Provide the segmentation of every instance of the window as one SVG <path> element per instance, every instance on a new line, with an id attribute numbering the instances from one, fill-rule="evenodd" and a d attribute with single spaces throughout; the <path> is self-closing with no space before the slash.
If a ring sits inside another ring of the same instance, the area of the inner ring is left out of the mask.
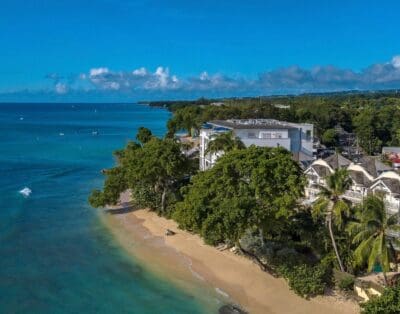
<path id="1" fill-rule="evenodd" d="M 259 138 L 266 139 L 271 139 L 271 132 L 260 132 Z"/>
<path id="2" fill-rule="evenodd" d="M 306 133 L 306 139 L 307 141 L 311 140 L 311 130 L 307 130 Z"/>
<path id="3" fill-rule="evenodd" d="M 256 136 L 255 132 L 249 132 L 248 134 L 248 138 L 256 138 Z"/>

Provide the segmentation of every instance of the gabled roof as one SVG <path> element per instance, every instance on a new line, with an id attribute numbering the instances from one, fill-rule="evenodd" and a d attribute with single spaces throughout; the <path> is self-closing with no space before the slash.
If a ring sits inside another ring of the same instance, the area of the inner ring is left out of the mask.
<path id="1" fill-rule="evenodd" d="M 369 156 L 364 156 L 366 157 L 362 157 L 359 164 L 370 174 L 374 177 L 376 178 L 377 177 L 383 172 L 391 170 L 391 167 L 388 166 L 380 161 L 376 158 Z"/>
<path id="2" fill-rule="evenodd" d="M 335 153 L 335 154 L 324 159 L 331 167 L 331 168 L 335 170 L 339 168 L 345 168 L 351 164 L 351 161 L 348 159 L 339 154 Z"/>
<path id="3" fill-rule="evenodd" d="M 399 181 L 395 179 L 386 178 L 382 178 L 381 181 L 388 187 L 392 194 L 393 193 L 400 194 L 400 181 Z"/>
<path id="4" fill-rule="evenodd" d="M 321 165 L 311 165 L 311 169 L 312 167 L 316 173 L 317 173 L 319 177 L 325 177 L 331 174 L 330 169 L 326 167 Z"/>
<path id="5" fill-rule="evenodd" d="M 350 177 L 355 184 L 360 185 L 365 187 L 369 187 L 372 183 L 372 181 L 361 171 L 349 170 L 348 172 Z"/>

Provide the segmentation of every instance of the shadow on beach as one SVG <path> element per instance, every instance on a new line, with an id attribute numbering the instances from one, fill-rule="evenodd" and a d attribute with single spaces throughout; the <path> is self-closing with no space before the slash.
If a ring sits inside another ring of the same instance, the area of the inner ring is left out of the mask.
<path id="1" fill-rule="evenodd" d="M 122 202 L 124 203 L 120 203 L 118 206 L 110 208 L 106 208 L 104 211 L 105 213 L 113 215 L 124 214 L 132 212 L 138 210 L 139 208 L 133 205 L 129 202 Z"/>

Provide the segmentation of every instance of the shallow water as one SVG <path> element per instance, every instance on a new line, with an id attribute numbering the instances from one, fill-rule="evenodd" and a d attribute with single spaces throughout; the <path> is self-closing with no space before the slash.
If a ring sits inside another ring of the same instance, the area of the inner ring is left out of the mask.
<path id="1" fill-rule="evenodd" d="M 169 282 L 161 279 L 150 273 L 129 257 L 124 254 L 101 223 L 95 211 L 88 206 L 87 197 L 92 189 L 101 186 L 103 180 L 100 170 L 113 164 L 112 151 L 121 147 L 130 139 L 134 138 L 138 126 L 150 127 L 157 136 L 165 133 L 165 123 L 170 115 L 166 110 L 133 104 L 0 104 L 0 313 L 205 313 L 210 304 L 206 304 L 196 295 L 180 290 Z M 27 197 L 18 192 L 27 186 L 33 192 Z"/>

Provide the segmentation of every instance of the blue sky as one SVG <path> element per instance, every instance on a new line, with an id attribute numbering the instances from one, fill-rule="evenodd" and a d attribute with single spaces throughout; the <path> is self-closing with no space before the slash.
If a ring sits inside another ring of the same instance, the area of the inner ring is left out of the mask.
<path id="1" fill-rule="evenodd" d="M 55 100 L 78 101 L 100 101 L 169 98 L 194 98 L 202 96 L 234 96 L 329 90 L 400 88 L 400 44 L 398 32 L 400 28 L 400 1 L 291 1 L 287 0 L 275 1 L 206 1 L 105 0 L 89 1 L 0 0 L 0 101 Z"/>

